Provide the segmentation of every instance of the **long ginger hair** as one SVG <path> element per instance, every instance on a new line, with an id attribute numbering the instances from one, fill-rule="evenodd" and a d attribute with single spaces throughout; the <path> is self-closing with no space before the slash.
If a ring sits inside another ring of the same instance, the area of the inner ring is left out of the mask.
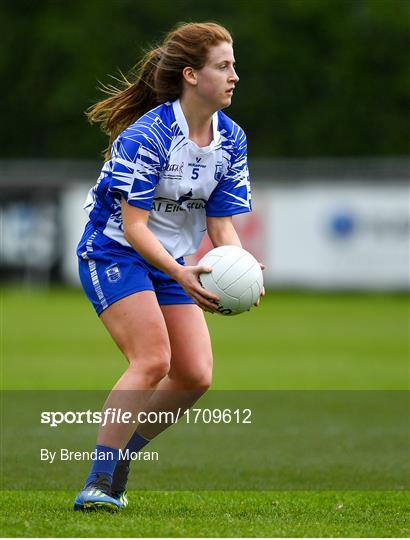
<path id="1" fill-rule="evenodd" d="M 182 72 L 185 67 L 191 67 L 199 71 L 205 65 L 210 47 L 224 41 L 232 43 L 232 38 L 228 30 L 216 23 L 208 22 L 204 23 L 182 23 L 166 35 L 162 45 L 149 51 L 127 76 L 121 74 L 121 79 L 116 79 L 120 85 L 119 89 L 113 85 L 103 85 L 102 90 L 110 96 L 87 109 L 86 115 L 90 123 L 101 123 L 101 129 L 109 136 L 109 145 L 105 152 L 105 159 L 109 159 L 113 142 L 120 133 L 145 113 L 161 103 L 174 100 L 181 96 L 182 88 Z"/>

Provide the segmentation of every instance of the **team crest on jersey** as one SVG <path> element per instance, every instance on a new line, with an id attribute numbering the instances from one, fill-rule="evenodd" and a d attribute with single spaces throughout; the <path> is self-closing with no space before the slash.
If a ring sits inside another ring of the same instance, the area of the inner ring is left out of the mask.
<path id="1" fill-rule="evenodd" d="M 121 278 L 121 272 L 119 268 L 118 264 L 114 263 L 106 268 L 105 272 L 108 280 L 109 282 L 114 283 L 120 280 Z"/>
<path id="2" fill-rule="evenodd" d="M 222 162 L 218 162 L 215 166 L 214 179 L 219 182 L 222 178 Z"/>

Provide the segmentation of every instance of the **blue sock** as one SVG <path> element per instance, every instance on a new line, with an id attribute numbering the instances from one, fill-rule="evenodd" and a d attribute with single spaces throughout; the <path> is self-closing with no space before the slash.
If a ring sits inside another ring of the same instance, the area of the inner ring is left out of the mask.
<path id="1" fill-rule="evenodd" d="M 119 460 L 115 469 L 112 481 L 111 488 L 113 492 L 123 492 L 126 488 L 127 482 L 130 469 L 130 459 L 124 459 Z M 148 444 L 150 440 L 145 438 L 136 432 L 135 431 L 133 435 L 123 451 L 129 450 L 131 452 L 138 452 Z"/>
<path id="2" fill-rule="evenodd" d="M 136 432 L 134 432 L 134 433 L 124 449 L 124 453 L 127 449 L 131 452 L 137 452 L 139 451 L 147 445 L 150 441 L 150 439 L 147 439 L 142 436 Z"/>
<path id="3" fill-rule="evenodd" d="M 97 444 L 95 449 L 96 453 L 96 458 L 93 463 L 91 470 L 87 478 L 85 485 L 86 487 L 97 479 L 97 475 L 102 473 L 108 476 L 110 481 L 112 480 L 113 474 L 117 463 L 119 459 L 119 450 L 117 449 L 102 445 Z"/>

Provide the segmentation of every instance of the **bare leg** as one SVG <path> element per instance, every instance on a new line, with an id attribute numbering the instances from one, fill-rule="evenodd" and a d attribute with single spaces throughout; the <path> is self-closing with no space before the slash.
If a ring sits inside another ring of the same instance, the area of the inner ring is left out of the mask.
<path id="1" fill-rule="evenodd" d="M 179 408 L 184 411 L 191 407 L 195 402 L 207 389 L 211 383 L 212 369 L 212 355 L 211 344 L 208 330 L 202 310 L 197 305 L 170 305 L 161 307 L 162 312 L 165 319 L 171 346 L 171 368 L 167 376 L 162 379 L 143 408 L 147 412 L 176 412 Z M 136 431 L 129 448 L 133 451 L 141 449 L 146 443 L 144 439 L 151 439 L 167 428 L 171 423 L 156 422 L 158 423 L 142 423 L 136 426 Z M 125 492 L 130 466 L 130 460 L 125 459 L 119 461 L 115 470 L 112 485 L 112 492 L 118 497 Z"/>
<path id="2" fill-rule="evenodd" d="M 129 363 L 129 367 L 118 381 L 109 395 L 104 405 L 104 409 L 113 408 L 129 411 L 134 415 L 139 411 L 143 409 L 158 384 L 168 373 L 170 366 L 170 358 L 171 354 L 167 328 L 164 318 L 156 299 L 155 293 L 151 291 L 143 291 L 124 298 L 113 304 L 102 313 L 101 318 L 112 337 L 126 357 Z M 116 423 L 109 423 L 100 427 L 97 443 L 114 448 L 124 448 L 135 429 L 136 424 Z"/>
<path id="3" fill-rule="evenodd" d="M 150 411 L 171 411 L 175 413 L 179 408 L 184 411 L 191 407 L 203 394 L 210 387 L 212 376 L 212 367 L 213 363 L 210 337 L 202 310 L 196 305 L 191 304 L 187 305 L 169 305 L 161 306 L 168 332 L 171 348 L 171 368 L 168 374 L 158 385 L 146 405 L 145 410 Z M 148 439 L 153 438 L 169 426 L 169 423 L 145 423 L 138 425 L 136 429 L 139 434 Z"/>

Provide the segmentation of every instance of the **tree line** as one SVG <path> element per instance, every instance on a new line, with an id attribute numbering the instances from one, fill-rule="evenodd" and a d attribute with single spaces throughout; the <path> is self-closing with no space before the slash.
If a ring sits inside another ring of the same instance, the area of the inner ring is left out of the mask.
<path id="1" fill-rule="evenodd" d="M 120 68 L 124 73 L 137 62 L 146 48 L 157 43 L 177 21 L 214 20 L 228 27 L 233 33 L 239 80 L 232 107 L 227 111 L 247 132 L 250 152 L 255 156 L 275 157 L 404 155 L 410 152 L 410 2 L 406 0 L 209 0 L 205 2 L 183 0 L 147 2 L 142 0 L 6 0 L 1 4 L 2 36 L 0 63 L 3 85 L 1 104 L 3 125 L 1 151 L 3 157 L 99 158 L 107 140 L 97 127 L 88 127 L 83 111 L 101 97 L 97 82 L 109 83 Z"/>

